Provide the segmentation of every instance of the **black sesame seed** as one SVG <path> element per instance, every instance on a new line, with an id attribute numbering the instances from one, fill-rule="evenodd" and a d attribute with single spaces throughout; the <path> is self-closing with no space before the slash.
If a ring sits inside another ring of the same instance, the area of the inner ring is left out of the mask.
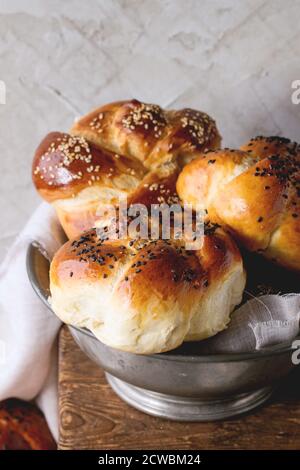
<path id="1" fill-rule="evenodd" d="M 73 272 L 70 272 L 70 277 L 74 276 L 73 275 Z"/>
<path id="2" fill-rule="evenodd" d="M 190 282 L 194 280 L 196 276 L 195 272 L 191 269 L 188 269 L 184 271 L 183 275 L 183 279 L 188 282 Z"/>
<path id="3" fill-rule="evenodd" d="M 107 273 L 103 274 L 103 278 L 107 278 L 107 274 L 105 274 Z"/>
<path id="4" fill-rule="evenodd" d="M 261 216 L 257 219 L 257 223 L 258 221 L 259 223 L 263 221 L 263 217 Z"/>

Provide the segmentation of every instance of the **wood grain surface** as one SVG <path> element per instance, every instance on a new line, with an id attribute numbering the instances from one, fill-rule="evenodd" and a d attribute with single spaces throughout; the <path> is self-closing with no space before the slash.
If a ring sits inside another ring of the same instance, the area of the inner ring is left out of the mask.
<path id="1" fill-rule="evenodd" d="M 119 399 L 106 382 L 103 370 L 91 362 L 80 350 L 73 340 L 66 326 L 60 332 L 59 382 L 60 431 L 59 450 L 81 449 L 197 449 L 300 449 L 300 366 L 294 371 L 274 394 L 267 404 L 245 415 L 235 418 L 217 422 L 205 423 L 178 423 L 149 416 L 132 408 Z"/>

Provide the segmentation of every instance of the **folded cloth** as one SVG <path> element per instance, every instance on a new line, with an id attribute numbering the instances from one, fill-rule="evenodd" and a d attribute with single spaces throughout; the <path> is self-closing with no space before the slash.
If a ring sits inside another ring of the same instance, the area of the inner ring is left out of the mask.
<path id="1" fill-rule="evenodd" d="M 33 215 L 22 232 L 13 244 L 0 268 L 0 400 L 13 397 L 29 400 L 35 398 L 45 415 L 54 437 L 58 440 L 57 365 L 57 334 L 61 323 L 42 303 L 33 290 L 28 279 L 26 269 L 26 252 L 30 243 L 35 240 L 48 255 L 50 259 L 66 239 L 52 207 L 42 204 Z M 212 338 L 193 344 L 193 350 L 200 354 L 233 353 L 248 352 L 291 341 L 299 334 L 300 304 L 300 294 L 290 294 L 285 296 L 275 295 L 266 295 L 250 300 L 234 311 L 229 327 L 224 331 Z"/>
<path id="2" fill-rule="evenodd" d="M 57 392 L 57 345 L 56 338 L 61 323 L 41 302 L 33 290 L 28 279 L 26 269 L 26 252 L 31 241 L 37 240 L 47 251 L 51 258 L 64 241 L 64 235 L 52 207 L 44 203 L 35 212 L 8 252 L 0 268 L 0 400 L 13 397 L 29 400 L 36 398 L 45 415 L 54 437 L 58 439 Z"/>
<path id="3" fill-rule="evenodd" d="M 287 294 L 285 295 L 264 295 L 252 298 L 241 306 L 232 314 L 230 323 L 227 329 L 221 332 L 215 336 L 199 343 L 199 348 L 198 353 L 205 354 L 234 353 L 242 353 L 266 349 L 276 345 L 280 346 L 285 343 L 290 343 L 299 334 L 300 310 L 300 294 Z"/>

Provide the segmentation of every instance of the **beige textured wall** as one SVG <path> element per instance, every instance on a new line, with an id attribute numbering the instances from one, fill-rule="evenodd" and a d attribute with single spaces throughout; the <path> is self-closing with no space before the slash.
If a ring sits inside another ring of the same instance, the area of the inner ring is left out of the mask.
<path id="1" fill-rule="evenodd" d="M 216 118 L 224 137 L 223 143 L 227 146 L 238 145 L 255 134 L 281 134 L 300 140 L 300 106 L 291 103 L 291 82 L 300 78 L 299 56 L 300 48 L 300 2 L 296 0 L 243 0 L 99 0 L 0 0 L 0 79 L 6 83 L 7 90 L 6 105 L 0 104 L 0 152 L 1 170 L 0 203 L 1 222 L 0 241 L 0 260 L 39 200 L 31 184 L 30 169 L 32 155 L 40 139 L 50 130 L 67 130 L 75 117 L 102 103 L 121 98 L 133 97 L 171 107 L 191 106 L 207 111 Z"/>

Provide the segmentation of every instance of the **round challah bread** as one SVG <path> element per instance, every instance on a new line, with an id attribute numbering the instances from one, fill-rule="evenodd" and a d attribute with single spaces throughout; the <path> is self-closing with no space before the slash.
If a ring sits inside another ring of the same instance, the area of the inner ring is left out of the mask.
<path id="1" fill-rule="evenodd" d="M 211 336 L 224 329 L 230 320 L 230 315 L 234 307 L 241 302 L 245 281 L 245 276 L 241 255 L 233 240 L 216 225 L 206 224 L 202 248 L 197 251 L 187 251 L 181 240 L 174 239 L 166 240 L 136 239 L 114 240 L 100 237 L 95 229 L 86 232 L 80 237 L 66 243 L 56 254 L 51 264 L 50 275 L 51 303 L 53 310 L 62 321 L 80 327 L 85 327 L 92 331 L 99 340 L 112 347 L 126 351 L 141 354 L 158 353 L 174 349 L 184 341 L 199 340 Z"/>
<path id="2" fill-rule="evenodd" d="M 190 109 L 184 109 L 176 111 L 166 111 L 156 105 L 142 103 L 136 100 L 108 104 L 97 109 L 76 122 L 69 133 L 53 132 L 47 135 L 37 149 L 33 163 L 33 181 L 41 196 L 54 205 L 61 223 L 68 237 L 71 238 L 94 226 L 102 207 L 106 204 L 118 205 L 119 199 L 132 197 L 132 201 L 140 202 L 139 196 L 149 203 L 173 202 L 176 198 L 176 180 L 180 169 L 201 151 L 219 147 L 221 139 L 214 121 L 205 113 Z M 151 194 L 145 195 L 150 190 Z"/>
<path id="3" fill-rule="evenodd" d="M 192 204 L 194 209 L 198 207 L 207 211 L 209 219 L 221 224 L 229 230 L 237 240 L 251 251 L 257 251 L 280 265 L 293 270 L 300 270 L 300 145 L 282 137 L 263 137 L 259 136 L 251 140 L 239 150 L 232 150 L 226 149 L 213 152 L 207 152 L 188 164 L 182 171 L 177 182 L 177 190 L 180 197 L 184 202 Z"/>

